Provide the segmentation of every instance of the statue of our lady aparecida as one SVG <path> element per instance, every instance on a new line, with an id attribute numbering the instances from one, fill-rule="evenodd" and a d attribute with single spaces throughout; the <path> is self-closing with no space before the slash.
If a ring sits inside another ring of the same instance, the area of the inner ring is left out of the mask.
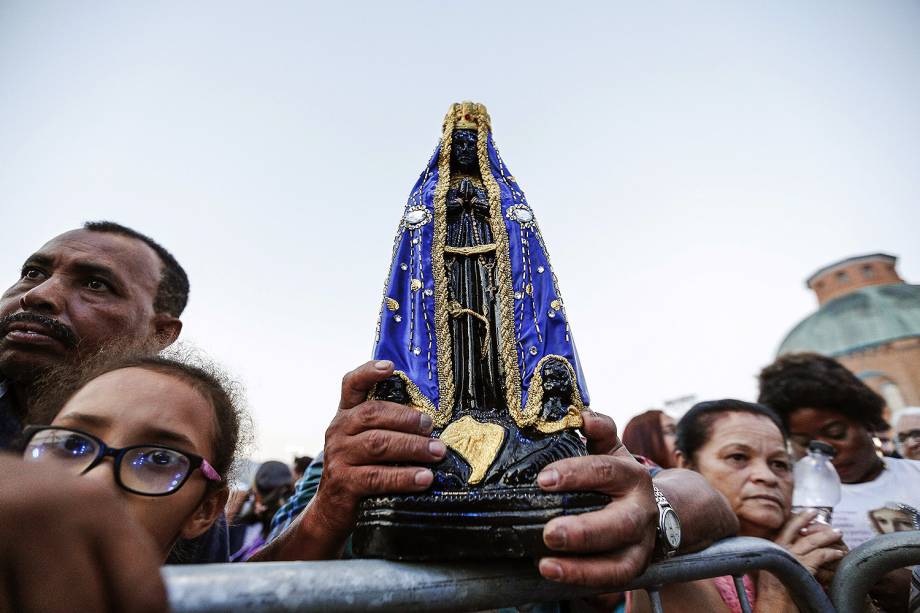
<path id="1" fill-rule="evenodd" d="M 533 210 L 493 144 L 490 117 L 482 104 L 468 102 L 453 104 L 444 120 L 441 141 L 411 192 L 398 228 L 378 322 L 374 358 L 394 361 L 396 374 L 377 386 L 370 396 L 405 404 L 431 416 L 437 435 L 449 449 L 445 459 L 433 467 L 435 483 L 423 494 L 369 498 L 362 505 L 352 547 L 358 555 L 402 559 L 517 557 L 543 554 L 542 527 L 552 517 L 597 509 L 607 503 L 604 495 L 589 493 L 544 493 L 535 483 L 540 469 L 559 459 L 586 454 L 585 444 L 575 430 L 582 425 L 581 412 L 589 402 L 563 300 Z"/>

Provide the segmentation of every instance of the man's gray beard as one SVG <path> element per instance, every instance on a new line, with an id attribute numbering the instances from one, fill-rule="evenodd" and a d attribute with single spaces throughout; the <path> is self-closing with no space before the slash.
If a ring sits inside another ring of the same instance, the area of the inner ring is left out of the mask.
<path id="1" fill-rule="evenodd" d="M 106 363 L 138 357 L 156 356 L 160 348 L 155 339 L 122 338 L 113 340 L 90 352 L 76 350 L 74 356 L 59 363 L 39 370 L 33 368 L 24 381 L 10 378 L 24 398 L 18 398 L 25 406 L 25 424 L 36 425 L 48 425 L 79 386 L 85 383 L 88 375 Z"/>

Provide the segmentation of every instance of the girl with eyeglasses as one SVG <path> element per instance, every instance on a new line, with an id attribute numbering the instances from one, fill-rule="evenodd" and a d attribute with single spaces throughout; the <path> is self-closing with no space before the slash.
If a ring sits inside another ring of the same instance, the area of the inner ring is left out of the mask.
<path id="1" fill-rule="evenodd" d="M 30 426 L 25 430 L 23 460 L 56 467 L 64 475 L 79 475 L 117 489 L 129 513 L 151 534 L 165 560 L 177 540 L 194 538 L 206 532 L 220 516 L 228 497 L 228 476 L 240 443 L 240 431 L 243 415 L 233 387 L 210 370 L 163 357 L 118 359 L 94 367 L 70 381 L 56 381 L 55 391 L 41 400 L 38 412 L 54 416 L 49 426 Z M 91 500 L 74 504 L 92 504 Z"/>

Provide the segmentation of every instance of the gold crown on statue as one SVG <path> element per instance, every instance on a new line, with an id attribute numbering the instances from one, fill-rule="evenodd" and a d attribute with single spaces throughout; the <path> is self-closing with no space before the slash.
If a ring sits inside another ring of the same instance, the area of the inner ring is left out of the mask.
<path id="1" fill-rule="evenodd" d="M 463 101 L 465 102 L 452 104 L 445 118 L 445 127 L 450 120 L 453 120 L 453 129 L 476 129 L 482 124 L 487 130 L 491 130 L 491 126 L 490 117 L 486 108 L 483 104 L 467 101 Z"/>

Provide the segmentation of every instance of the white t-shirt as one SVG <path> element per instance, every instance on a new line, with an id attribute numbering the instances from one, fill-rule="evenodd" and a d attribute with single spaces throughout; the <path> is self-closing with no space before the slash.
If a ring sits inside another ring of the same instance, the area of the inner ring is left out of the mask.
<path id="1" fill-rule="evenodd" d="M 879 534 L 913 529 L 911 514 L 891 507 L 888 503 L 901 503 L 920 510 L 920 461 L 888 458 L 883 458 L 885 468 L 875 480 L 863 483 L 851 484 L 842 484 L 842 495 L 840 503 L 834 507 L 832 521 L 833 527 L 841 530 L 844 542 L 851 549 Z"/>

